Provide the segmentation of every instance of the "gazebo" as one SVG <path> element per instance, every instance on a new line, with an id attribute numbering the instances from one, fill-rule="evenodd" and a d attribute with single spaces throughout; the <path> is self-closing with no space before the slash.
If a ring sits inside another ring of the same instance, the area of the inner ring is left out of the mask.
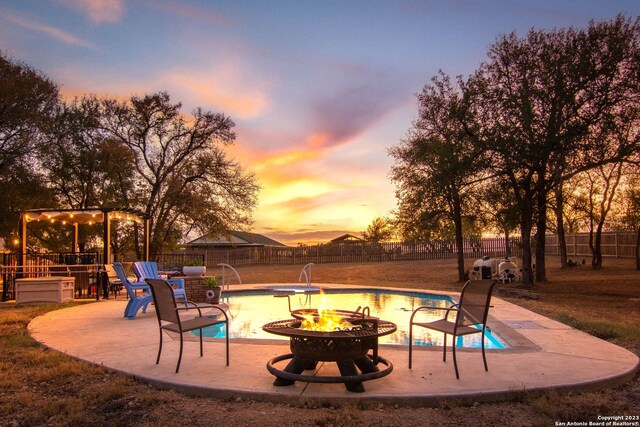
<path id="1" fill-rule="evenodd" d="M 21 257 L 26 253 L 27 223 L 35 221 L 46 221 L 63 225 L 70 225 L 74 227 L 72 247 L 72 252 L 78 252 L 78 224 L 86 224 L 103 223 L 103 239 L 104 243 L 103 250 L 104 262 L 109 264 L 111 257 L 111 221 L 133 221 L 144 225 L 144 239 L 143 259 L 148 261 L 149 253 L 149 237 L 150 229 L 148 216 L 143 212 L 130 209 L 118 208 L 103 208 L 73 209 L 32 209 L 21 212 L 20 223 L 20 249 Z"/>

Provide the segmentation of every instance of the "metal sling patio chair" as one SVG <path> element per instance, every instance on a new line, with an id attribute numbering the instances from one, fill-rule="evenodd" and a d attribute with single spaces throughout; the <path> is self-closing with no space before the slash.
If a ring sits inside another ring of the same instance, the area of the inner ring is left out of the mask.
<path id="1" fill-rule="evenodd" d="M 179 372 L 183 350 L 183 333 L 195 330 L 199 330 L 200 350 L 200 356 L 203 357 L 203 333 L 202 329 L 209 326 L 225 324 L 226 352 L 226 365 L 229 366 L 229 333 L 228 328 L 229 324 L 228 317 L 224 309 L 218 306 L 209 304 L 203 305 L 198 305 L 190 301 L 185 302 L 193 307 L 177 307 L 175 296 L 172 286 L 166 280 L 154 279 L 145 279 L 150 287 L 156 311 L 160 333 L 160 340 L 156 364 L 159 364 L 162 349 L 163 339 L 163 331 L 171 331 L 179 334 L 180 338 L 180 347 L 179 356 L 175 373 Z M 198 311 L 198 316 L 190 319 L 182 319 L 180 316 L 180 311 L 189 310 L 194 308 Z M 214 318 L 206 317 L 202 315 L 201 308 L 215 309 L 221 313 Z"/>
<path id="2" fill-rule="evenodd" d="M 431 329 L 444 333 L 443 354 L 443 361 L 446 362 L 446 347 L 447 335 L 453 335 L 452 351 L 456 378 L 460 379 L 457 365 L 456 354 L 456 337 L 478 333 L 482 334 L 481 341 L 483 359 L 485 371 L 488 371 L 484 342 L 487 320 L 491 297 L 496 282 L 492 280 L 473 280 L 466 283 L 461 292 L 459 303 L 447 308 L 424 306 L 419 307 L 413 311 L 410 319 L 409 342 L 409 369 L 412 368 L 413 327 L 417 326 Z M 445 317 L 434 321 L 426 322 L 415 321 L 415 317 L 418 313 L 425 310 L 438 311 L 446 311 Z M 448 315 L 455 311 L 455 319 L 451 322 Z"/>

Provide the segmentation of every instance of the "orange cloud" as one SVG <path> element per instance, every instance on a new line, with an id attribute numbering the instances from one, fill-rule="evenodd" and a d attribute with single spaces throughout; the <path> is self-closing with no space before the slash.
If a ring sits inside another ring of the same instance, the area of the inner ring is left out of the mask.
<path id="1" fill-rule="evenodd" d="M 227 64 L 223 67 L 215 68 L 204 73 L 200 73 L 192 71 L 174 70 L 159 76 L 158 86 L 164 87 L 168 84 L 179 87 L 176 92 L 191 93 L 194 98 L 194 102 L 206 109 L 207 104 L 213 105 L 232 116 L 236 115 L 246 119 L 258 116 L 264 112 L 268 104 L 266 92 L 255 85 L 247 84 L 250 79 L 245 77 L 234 65 Z"/>
<path id="2" fill-rule="evenodd" d="M 300 167 L 302 162 L 308 161 L 318 157 L 320 153 L 318 151 L 292 150 L 286 152 L 269 155 L 260 156 L 256 157 L 256 152 L 252 153 L 252 159 L 253 167 L 258 171 L 272 171 L 276 167 L 281 173 L 283 168 L 293 166 Z"/>
<path id="3" fill-rule="evenodd" d="M 124 4 L 123 0 L 57 0 L 57 2 L 86 15 L 92 22 L 97 24 L 106 23 L 112 23 L 120 21 L 124 13 Z"/>
<path id="4" fill-rule="evenodd" d="M 319 148 L 325 146 L 329 138 L 329 134 L 322 132 L 318 132 L 320 133 L 315 133 L 310 136 L 307 140 L 308 143 L 310 147 L 315 148 Z"/>
<path id="5" fill-rule="evenodd" d="M 282 180 L 279 184 L 266 186 L 261 190 L 261 198 L 264 204 L 272 205 L 277 204 L 287 206 L 281 204 L 297 199 L 307 199 L 321 196 L 335 189 L 331 183 L 319 180 L 312 177 L 303 177 L 296 180 Z"/>

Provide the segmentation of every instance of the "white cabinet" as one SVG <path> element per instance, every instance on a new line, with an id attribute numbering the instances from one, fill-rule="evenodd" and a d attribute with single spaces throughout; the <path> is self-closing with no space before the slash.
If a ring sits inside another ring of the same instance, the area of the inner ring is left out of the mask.
<path id="1" fill-rule="evenodd" d="M 15 284 L 15 297 L 16 303 L 53 302 L 59 303 L 73 301 L 75 288 L 75 277 L 39 277 L 37 278 L 30 278 L 16 279 Z"/>

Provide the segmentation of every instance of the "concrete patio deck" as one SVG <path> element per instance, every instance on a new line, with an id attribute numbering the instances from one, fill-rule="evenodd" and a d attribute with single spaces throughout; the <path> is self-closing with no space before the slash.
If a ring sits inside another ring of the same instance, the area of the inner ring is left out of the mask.
<path id="1" fill-rule="evenodd" d="M 406 346 L 381 346 L 379 353 L 394 364 L 394 371 L 386 377 L 364 383 L 366 393 L 351 393 L 341 384 L 296 383 L 292 386 L 276 387 L 272 385 L 274 378 L 265 367 L 267 361 L 278 355 L 289 353 L 288 340 L 230 340 L 231 363 L 228 368 L 224 362 L 224 342 L 210 339 L 205 342 L 204 357 L 200 358 L 198 341 L 186 342 L 180 373 L 174 374 L 180 342 L 165 339 L 160 365 L 155 364 L 158 341 L 158 327 L 153 306 L 133 320 L 122 318 L 126 300 L 107 300 L 50 312 L 33 320 L 28 327 L 32 336 L 44 345 L 75 357 L 140 379 L 162 388 L 174 389 L 185 393 L 223 398 L 245 398 L 294 404 L 385 404 L 405 406 L 438 406 L 448 399 L 468 403 L 514 399 L 523 393 L 553 389 L 560 390 L 585 390 L 621 383 L 632 379 L 639 367 L 639 358 L 627 350 L 494 297 L 489 324 L 493 331 L 509 343 L 510 349 L 486 351 L 490 372 L 484 372 L 480 350 L 462 350 L 457 353 L 461 379 L 456 381 L 451 359 L 443 363 L 441 348 L 420 348 L 414 352 L 413 370 L 408 369 L 408 350 Z M 317 371 L 322 375 L 339 375 L 335 363 L 320 362 Z M 252 289 L 250 285 L 233 289 Z"/>

